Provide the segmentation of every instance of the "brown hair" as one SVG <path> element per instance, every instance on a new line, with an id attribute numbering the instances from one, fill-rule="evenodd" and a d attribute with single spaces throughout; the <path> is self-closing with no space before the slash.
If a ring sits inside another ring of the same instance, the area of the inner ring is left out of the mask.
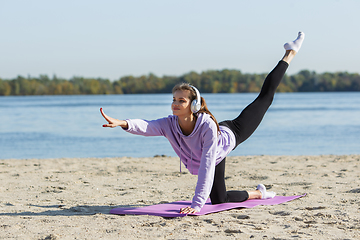
<path id="1" fill-rule="evenodd" d="M 172 92 L 173 93 L 178 90 L 185 91 L 183 90 L 187 90 L 191 93 L 190 94 L 189 98 L 191 102 L 197 98 L 196 93 L 192 86 L 188 83 L 179 83 L 173 87 Z M 218 132 L 220 133 L 220 130 L 219 125 L 216 119 L 207 107 L 207 105 L 204 98 L 202 96 L 201 98 L 201 107 L 199 111 L 196 113 L 204 113 L 209 114 L 211 118 L 215 123 L 217 127 Z M 194 115 L 197 119 L 197 115 L 195 114 Z"/>

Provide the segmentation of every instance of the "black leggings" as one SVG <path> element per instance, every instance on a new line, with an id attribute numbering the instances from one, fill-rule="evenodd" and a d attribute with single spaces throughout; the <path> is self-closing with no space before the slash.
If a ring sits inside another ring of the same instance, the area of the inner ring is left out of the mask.
<path id="1" fill-rule="evenodd" d="M 234 149 L 241 143 L 251 136 L 259 125 L 272 102 L 277 88 L 281 81 L 288 67 L 288 62 L 280 61 L 277 65 L 267 76 L 257 98 L 242 111 L 238 117 L 233 120 L 229 120 L 218 123 L 220 125 L 228 127 L 234 133 L 236 140 L 236 144 Z M 247 191 L 226 191 L 225 180 L 225 158 L 215 167 L 214 183 L 210 195 L 210 197 L 212 204 L 216 204 L 228 202 L 241 202 L 247 200 L 249 196 Z"/>

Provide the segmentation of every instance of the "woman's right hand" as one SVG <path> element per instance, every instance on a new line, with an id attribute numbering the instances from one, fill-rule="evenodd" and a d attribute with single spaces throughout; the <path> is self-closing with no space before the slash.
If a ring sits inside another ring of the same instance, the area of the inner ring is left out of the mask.
<path id="1" fill-rule="evenodd" d="M 100 108 L 100 111 L 102 115 L 108 123 L 109 124 L 104 124 L 103 127 L 109 127 L 113 128 L 119 126 L 125 129 L 129 128 L 128 127 L 128 125 L 126 121 L 122 120 L 115 119 L 111 117 L 108 116 L 104 113 L 102 108 Z"/>

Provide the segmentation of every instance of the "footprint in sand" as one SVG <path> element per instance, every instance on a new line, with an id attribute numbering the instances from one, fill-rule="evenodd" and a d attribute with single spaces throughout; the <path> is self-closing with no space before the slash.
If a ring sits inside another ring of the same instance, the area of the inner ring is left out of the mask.
<path id="1" fill-rule="evenodd" d="M 347 193 L 360 193 L 360 188 L 356 188 L 358 189 L 353 189 L 346 192 Z"/>
<path id="2" fill-rule="evenodd" d="M 307 207 L 304 209 L 309 210 L 318 210 L 325 209 L 325 207 L 320 206 L 318 207 Z"/>
<path id="3" fill-rule="evenodd" d="M 233 215 L 232 217 L 236 218 L 237 219 L 250 219 L 250 216 L 246 215 Z"/>
<path id="4" fill-rule="evenodd" d="M 271 212 L 272 211 L 268 212 L 273 215 L 286 216 L 291 215 L 291 213 L 285 211 Z"/>

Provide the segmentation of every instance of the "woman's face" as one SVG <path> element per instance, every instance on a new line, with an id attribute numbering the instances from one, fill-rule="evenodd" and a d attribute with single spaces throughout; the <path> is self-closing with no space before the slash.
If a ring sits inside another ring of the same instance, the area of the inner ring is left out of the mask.
<path id="1" fill-rule="evenodd" d="M 192 114 L 190 104 L 191 106 L 191 101 L 189 97 L 190 95 L 190 91 L 188 90 L 178 90 L 174 92 L 173 97 L 173 101 L 171 106 L 173 114 L 173 115 L 180 116 L 187 116 Z"/>

